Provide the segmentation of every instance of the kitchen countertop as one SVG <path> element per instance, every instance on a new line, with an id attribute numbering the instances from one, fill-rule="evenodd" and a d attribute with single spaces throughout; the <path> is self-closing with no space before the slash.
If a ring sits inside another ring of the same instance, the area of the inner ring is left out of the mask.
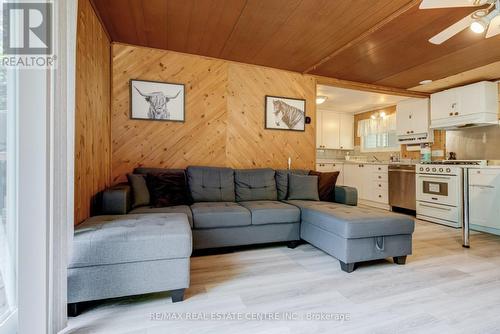
<path id="1" fill-rule="evenodd" d="M 378 161 L 362 161 L 350 160 L 328 159 L 318 159 L 317 158 L 316 163 L 325 164 L 332 164 L 336 163 L 338 164 L 342 163 L 347 164 L 357 164 L 378 165 L 395 165 L 399 164 L 406 165 L 414 165 L 419 163 L 415 161 L 411 162 L 407 161 L 398 162 L 382 161 L 376 162 Z M 500 168 L 500 166 L 495 166 L 499 168 Z"/>

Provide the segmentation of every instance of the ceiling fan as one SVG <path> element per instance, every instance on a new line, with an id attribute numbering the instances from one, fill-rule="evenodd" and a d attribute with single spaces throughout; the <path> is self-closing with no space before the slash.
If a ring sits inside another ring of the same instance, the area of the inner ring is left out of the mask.
<path id="1" fill-rule="evenodd" d="M 486 6 L 475 11 L 436 35 L 429 40 L 429 42 L 437 45 L 441 44 L 460 32 L 469 27 L 474 32 L 480 34 L 486 32 L 485 38 L 489 38 L 494 36 L 500 34 L 500 0 L 423 0 L 420 5 L 419 9 L 451 8 L 449 7 L 475 7 Z"/>

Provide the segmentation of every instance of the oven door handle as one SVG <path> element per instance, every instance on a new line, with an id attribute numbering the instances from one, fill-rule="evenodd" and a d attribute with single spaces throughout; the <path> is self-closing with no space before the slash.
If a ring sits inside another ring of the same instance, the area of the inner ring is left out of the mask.
<path id="1" fill-rule="evenodd" d="M 446 208 L 440 207 L 424 204 L 420 204 L 420 206 L 425 207 L 436 209 L 437 209 L 445 211 L 451 211 L 451 208 Z"/>
<path id="2" fill-rule="evenodd" d="M 451 177 L 434 176 L 429 176 L 428 175 L 420 177 L 422 179 L 430 178 L 433 179 L 440 179 L 451 180 Z"/>

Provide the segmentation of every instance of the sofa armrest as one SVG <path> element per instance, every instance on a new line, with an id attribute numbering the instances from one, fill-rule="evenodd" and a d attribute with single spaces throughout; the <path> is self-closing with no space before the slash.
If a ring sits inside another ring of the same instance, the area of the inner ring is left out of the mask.
<path id="1" fill-rule="evenodd" d="M 344 186 L 336 186 L 335 189 L 335 202 L 348 205 L 355 206 L 357 205 L 358 194 L 357 193 L 357 189 L 352 187 Z"/>
<path id="2" fill-rule="evenodd" d="M 118 214 L 126 214 L 130 211 L 131 207 L 131 189 L 129 185 L 125 183 L 121 184 L 118 184 L 103 191 L 102 198 L 102 208 L 101 213 L 105 215 Z"/>

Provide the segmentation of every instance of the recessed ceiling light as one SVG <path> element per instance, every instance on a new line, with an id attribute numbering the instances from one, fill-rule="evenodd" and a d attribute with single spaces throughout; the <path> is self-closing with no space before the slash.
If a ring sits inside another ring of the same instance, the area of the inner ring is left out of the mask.
<path id="1" fill-rule="evenodd" d="M 471 23 L 470 28 L 473 32 L 479 34 L 483 33 L 486 29 L 487 25 L 483 20 L 479 19 L 478 19 Z"/>
<path id="2" fill-rule="evenodd" d="M 326 101 L 328 97 L 326 96 L 317 96 L 316 98 L 316 102 L 317 104 L 321 104 L 325 102 Z"/>
<path id="3" fill-rule="evenodd" d="M 433 82 L 433 80 L 427 79 L 425 80 L 423 80 L 418 83 L 422 85 L 428 84 Z"/>

